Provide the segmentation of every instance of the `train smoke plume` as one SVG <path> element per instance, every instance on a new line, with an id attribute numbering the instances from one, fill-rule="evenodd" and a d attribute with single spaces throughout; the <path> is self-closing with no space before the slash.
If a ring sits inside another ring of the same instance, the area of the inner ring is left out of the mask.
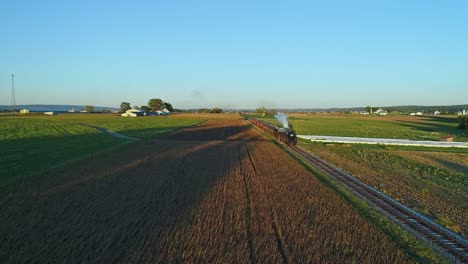
<path id="1" fill-rule="evenodd" d="M 284 128 L 289 128 L 288 117 L 288 116 L 281 112 L 278 112 L 274 117 L 282 124 Z"/>

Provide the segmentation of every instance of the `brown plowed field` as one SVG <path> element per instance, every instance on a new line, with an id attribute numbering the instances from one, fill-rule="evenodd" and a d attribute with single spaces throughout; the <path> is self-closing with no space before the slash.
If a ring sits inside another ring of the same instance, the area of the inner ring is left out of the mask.
<path id="1" fill-rule="evenodd" d="M 52 175 L 39 176 L 27 182 L 2 188 L 0 196 L 0 263 L 171 263 L 175 262 L 196 263 L 319 263 L 401 263 L 410 262 L 407 256 L 381 232 L 356 213 L 347 203 L 326 187 L 293 159 L 241 119 L 212 119 L 196 127 L 185 129 L 160 139 L 134 144 L 119 152 L 96 157 L 57 171 Z"/>

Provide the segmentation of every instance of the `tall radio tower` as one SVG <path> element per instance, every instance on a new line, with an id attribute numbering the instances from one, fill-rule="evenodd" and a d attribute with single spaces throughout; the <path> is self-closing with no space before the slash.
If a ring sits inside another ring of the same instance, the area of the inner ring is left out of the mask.
<path id="1" fill-rule="evenodd" d="M 13 112 L 16 111 L 16 100 L 15 96 L 14 81 L 14 74 L 10 75 L 12 76 L 12 84 L 11 101 L 11 107 Z"/>

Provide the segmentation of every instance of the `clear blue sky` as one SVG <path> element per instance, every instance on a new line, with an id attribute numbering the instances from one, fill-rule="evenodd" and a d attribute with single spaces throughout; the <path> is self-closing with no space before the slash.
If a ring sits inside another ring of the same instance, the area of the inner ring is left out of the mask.
<path id="1" fill-rule="evenodd" d="M 119 106 L 123 100 L 142 106 L 151 98 L 161 98 L 179 108 L 206 107 L 253 108 L 261 106 L 280 108 L 375 106 L 418 104 L 428 105 L 468 103 L 468 1 L 393 0 L 351 1 L 141 1 L 15 1 L 1 1 L 0 28 L 0 104 L 10 104 L 11 74 L 15 74 L 17 104 L 87 104 L 103 106 Z"/>

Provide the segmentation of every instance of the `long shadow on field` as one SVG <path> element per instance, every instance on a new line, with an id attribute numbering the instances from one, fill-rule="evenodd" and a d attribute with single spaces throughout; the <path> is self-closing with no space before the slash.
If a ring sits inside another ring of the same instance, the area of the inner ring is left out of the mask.
<path id="1" fill-rule="evenodd" d="M 239 125 L 219 127 L 214 127 L 209 124 L 203 124 L 199 126 L 195 126 L 190 128 L 177 131 L 167 137 L 167 139 L 178 140 L 187 140 L 191 141 L 196 140 L 220 140 L 237 141 L 235 140 L 248 141 L 265 140 L 265 137 L 258 133 L 252 133 L 252 128 L 246 125 Z"/>
<path id="2" fill-rule="evenodd" d="M 464 138 L 468 137 L 468 132 L 457 128 L 458 127 L 452 126 L 439 124 L 431 123 L 427 123 L 419 124 L 411 122 L 405 121 L 399 121 L 401 122 L 401 126 L 403 126 L 411 128 L 415 130 L 428 132 L 428 137 L 432 135 L 429 133 L 436 132 L 441 134 L 445 134 L 452 135 L 458 137 L 464 137 Z"/>
<path id="3" fill-rule="evenodd" d="M 468 165 L 465 164 L 465 165 L 454 162 L 449 160 L 436 157 L 433 156 L 429 158 L 432 159 L 434 161 L 444 165 L 454 170 L 459 171 L 465 174 L 468 174 Z M 465 181 L 465 185 L 468 185 L 467 181 L 466 183 Z"/>
<path id="4" fill-rule="evenodd" d="M 4 185 L 30 175 L 45 171 L 55 167 L 60 164 L 88 157 L 94 153 L 111 148 L 127 141 L 101 133 L 96 133 L 92 134 L 71 135 L 57 136 L 35 137 L 24 139 L 4 140 L 0 140 L 0 187 Z"/>
<path id="5" fill-rule="evenodd" d="M 53 262 L 68 263 L 103 263 L 126 262 L 142 263 L 159 261 L 163 262 L 172 254 L 179 254 L 181 249 L 171 241 L 164 240 L 165 235 L 173 231 L 175 226 L 182 225 L 186 222 L 191 211 L 198 207 L 199 203 L 215 184 L 239 166 L 239 161 L 244 158 L 239 150 L 245 143 L 241 141 L 189 141 L 180 139 L 243 138 L 244 127 L 230 129 L 204 128 L 192 137 L 190 132 L 180 132 L 170 140 L 156 140 L 137 143 L 113 153 L 101 155 L 79 162 L 67 168 L 63 168 L 23 183 L 4 187 L 0 195 L 0 263 L 26 263 L 30 262 L 47 263 Z"/>
<path id="6" fill-rule="evenodd" d="M 454 125 L 458 124 L 458 120 L 456 118 L 450 117 L 436 116 L 432 116 L 430 117 L 426 117 L 425 119 L 429 121 L 431 121 L 445 123 L 449 124 Z"/>
<path id="7" fill-rule="evenodd" d="M 22 139 L 18 139 L 0 140 L 0 187 L 33 174 L 37 174 L 54 168 L 62 164 L 92 156 L 96 153 L 108 150 L 116 146 L 126 142 L 131 142 L 131 140 L 118 138 L 103 132 L 96 130 L 95 133 L 71 134 L 67 134 L 63 135 L 63 131 L 59 131 L 61 135 L 52 136 L 30 137 Z M 165 137 L 171 132 L 181 127 L 173 126 L 170 127 L 160 128 L 129 129 L 118 132 L 126 135 L 143 139 L 159 137 Z"/>

